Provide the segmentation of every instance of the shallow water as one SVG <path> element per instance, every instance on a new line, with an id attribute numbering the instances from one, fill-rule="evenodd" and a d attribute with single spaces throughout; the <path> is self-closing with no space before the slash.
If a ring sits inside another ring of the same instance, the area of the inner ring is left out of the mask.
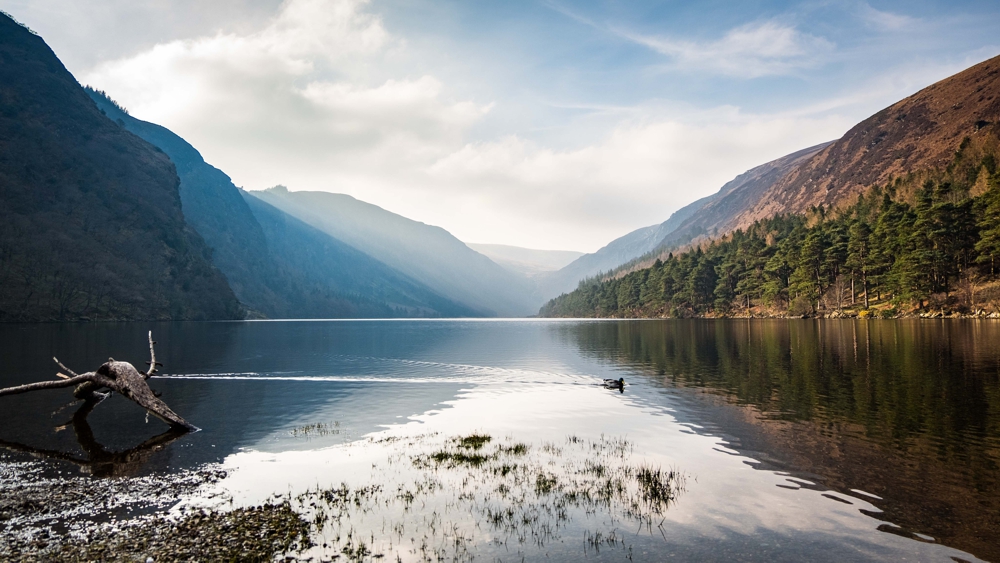
<path id="1" fill-rule="evenodd" d="M 112 396 L 81 422 L 67 389 L 0 398 L 0 439 L 14 461 L 35 452 L 53 472 L 69 470 L 97 476 L 148 475 L 220 464 L 230 473 L 211 490 L 237 505 L 261 503 L 276 493 L 294 495 L 341 485 L 409 487 L 428 478 L 439 484 L 411 506 L 401 506 L 396 495 L 316 532 L 326 543 L 343 545 L 345 530 L 401 560 L 418 560 L 420 535 L 486 560 L 664 559 L 828 561 L 1000 559 L 1000 322 L 946 320 L 882 321 L 585 321 L 312 321 L 10 325 L 0 327 L 0 386 L 52 378 L 54 355 L 76 371 L 92 370 L 109 356 L 142 366 L 147 357 L 146 330 L 153 330 L 163 373 L 150 382 L 171 407 L 203 431 L 149 443 L 166 428 L 124 399 Z M 593 454 L 574 445 L 624 439 L 632 452 L 625 465 L 675 469 L 683 478 L 683 488 L 650 526 L 619 511 L 576 506 L 563 516 L 536 519 L 532 533 L 487 525 L 486 503 L 512 501 L 491 498 L 501 481 L 470 468 L 416 467 L 412 459 L 449 447 L 449 439 L 474 432 L 491 435 L 493 445 L 524 443 L 529 449 L 520 466 L 559 475 L 561 484 Z M 627 381 L 623 393 L 599 386 L 604 377 Z M 210 502 L 202 496 L 183 498 L 173 509 Z M 398 524 L 406 533 L 385 531 Z"/>

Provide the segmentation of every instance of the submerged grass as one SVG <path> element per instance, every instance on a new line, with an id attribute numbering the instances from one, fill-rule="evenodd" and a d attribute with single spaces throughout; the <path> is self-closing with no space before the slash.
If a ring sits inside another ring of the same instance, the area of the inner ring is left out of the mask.
<path id="1" fill-rule="evenodd" d="M 630 559 L 634 534 L 618 530 L 637 526 L 650 530 L 684 490 L 684 475 L 632 460 L 632 444 L 625 439 L 601 437 L 595 441 L 571 436 L 562 447 L 547 442 L 534 446 L 508 438 L 498 440 L 484 433 L 443 439 L 430 436 L 416 438 L 369 441 L 368 445 L 387 449 L 388 465 L 372 464 L 375 482 L 363 486 L 346 484 L 311 489 L 294 497 L 276 497 L 274 502 L 259 507 L 193 514 L 172 522 L 162 518 L 149 527 L 135 526 L 116 534 L 109 530 L 87 538 L 63 539 L 66 551 L 46 552 L 57 556 L 31 558 L 27 542 L 11 558 L 17 560 L 142 560 L 151 555 L 155 560 L 272 561 L 286 556 L 315 561 L 471 561 L 475 559 L 533 559 L 545 557 L 556 542 L 570 550 L 566 535 L 581 541 L 583 556 L 613 549 Z"/>

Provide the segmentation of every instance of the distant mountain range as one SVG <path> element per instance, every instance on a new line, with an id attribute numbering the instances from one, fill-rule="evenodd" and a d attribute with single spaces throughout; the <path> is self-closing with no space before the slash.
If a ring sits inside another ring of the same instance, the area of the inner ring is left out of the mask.
<path id="1" fill-rule="evenodd" d="M 180 181 L 180 195 L 185 217 L 211 247 L 213 263 L 224 273 L 239 300 L 255 315 L 277 318 L 319 318 L 429 316 L 479 316 L 476 310 L 449 300 L 420 283 L 359 250 L 305 223 L 238 189 L 227 175 L 207 163 L 194 147 L 166 128 L 131 117 L 103 93 L 87 88 L 88 92 L 101 111 L 114 122 L 162 150 L 176 166 Z"/>
<path id="2" fill-rule="evenodd" d="M 82 88 L 39 37 L 4 14 L 0 16 L 0 196 L 0 284 L 0 320 L 200 319 L 451 316 L 458 317 L 529 313 L 523 302 L 509 308 L 491 308 L 470 292 L 459 293 L 471 306 L 440 292 L 359 249 L 237 188 L 226 174 L 206 163 L 194 147 L 166 128 L 134 118 L 102 92 Z M 450 272 L 471 286 L 479 285 L 500 296 L 514 299 L 514 288 L 525 279 L 489 280 L 490 270 L 502 277 L 512 274 L 438 230 L 467 252 L 468 272 Z"/>
<path id="3" fill-rule="evenodd" d="M 352 246 L 485 316 L 524 316 L 537 312 L 538 298 L 533 295 L 533 287 L 524 277 L 508 271 L 481 254 L 476 252 L 442 228 L 411 220 L 346 195 L 324 192 L 290 191 L 281 186 L 251 193 L 255 197 Z"/>
<path id="4" fill-rule="evenodd" d="M 585 254 L 575 251 L 553 250 L 542 250 L 495 244 L 484 244 L 466 243 L 469 247 L 486 256 L 498 264 L 512 271 L 532 278 L 544 273 L 557 271 Z"/>

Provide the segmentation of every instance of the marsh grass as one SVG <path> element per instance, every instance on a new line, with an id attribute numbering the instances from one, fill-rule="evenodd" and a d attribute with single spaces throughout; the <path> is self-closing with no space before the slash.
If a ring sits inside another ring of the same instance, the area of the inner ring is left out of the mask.
<path id="1" fill-rule="evenodd" d="M 297 560 L 366 562 L 403 561 L 538 560 L 558 551 L 568 557 L 631 558 L 636 526 L 648 541 L 660 541 L 653 528 L 663 533 L 664 513 L 684 490 L 684 475 L 674 469 L 665 470 L 641 460 L 633 460 L 633 445 L 625 439 L 601 437 L 595 440 L 571 436 L 561 445 L 545 442 L 533 444 L 478 433 L 448 438 L 433 434 L 415 437 L 393 437 L 354 443 L 346 448 L 372 448 L 376 458 L 384 450 L 385 462 L 372 463 L 371 480 L 316 487 L 294 496 L 278 494 L 260 507 L 219 509 L 184 514 L 178 519 L 153 519 L 129 528 L 111 529 L 88 540 L 51 538 L 50 545 L 58 560 L 144 560 L 144 553 L 160 554 L 155 560 L 169 560 L 201 550 L 213 560 L 275 560 L 287 555 Z M 300 435 L 316 435 L 325 429 L 313 424 L 303 428 Z M 26 542 L 17 553 L 33 547 Z"/>
<path id="2" fill-rule="evenodd" d="M 378 469 L 379 483 L 353 488 L 346 484 L 307 491 L 295 499 L 300 509 L 312 515 L 314 546 L 307 554 L 321 560 L 333 558 L 346 561 L 452 561 L 530 559 L 542 556 L 556 545 L 582 545 L 580 557 L 616 550 L 628 560 L 636 526 L 652 535 L 654 527 L 663 528 L 663 514 L 684 490 L 684 475 L 673 469 L 665 470 L 644 462 L 633 462 L 633 445 L 625 439 L 603 437 L 593 440 L 570 436 L 562 447 L 548 442 L 535 446 L 508 438 L 499 440 L 483 432 L 443 439 L 428 436 L 409 440 L 371 441 L 389 448 L 388 465 Z"/>
<path id="3" fill-rule="evenodd" d="M 294 428 L 289 433 L 290 436 L 297 438 L 303 438 L 322 437 L 334 435 L 346 434 L 346 430 L 342 429 L 340 422 L 336 421 L 330 423 L 318 423 L 310 424 Z"/>

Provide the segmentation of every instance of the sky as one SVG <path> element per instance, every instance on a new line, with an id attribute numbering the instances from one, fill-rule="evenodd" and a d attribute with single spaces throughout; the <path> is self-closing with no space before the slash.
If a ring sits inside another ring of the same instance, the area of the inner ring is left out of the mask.
<path id="1" fill-rule="evenodd" d="M 445 228 L 463 241 L 591 252 L 634 229 L 663 222 L 676 209 L 713 192 L 743 171 L 800 149 L 837 138 L 862 119 L 936 81 L 1000 53 L 1000 5 L 995 1 L 654 1 L 283 0 L 0 0 L 0 7 L 41 35 L 80 82 L 104 90 L 137 117 L 166 126 L 198 148 L 206 160 L 231 176 L 236 185 L 252 191 L 274 186 L 345 193 L 407 217 Z"/>

